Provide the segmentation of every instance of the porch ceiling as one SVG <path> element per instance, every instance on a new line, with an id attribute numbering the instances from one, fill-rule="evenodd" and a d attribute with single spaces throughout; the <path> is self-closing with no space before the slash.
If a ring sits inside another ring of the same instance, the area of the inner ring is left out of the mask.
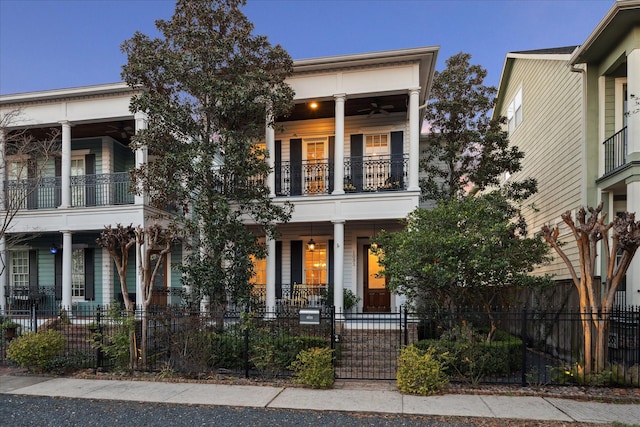
<path id="1" fill-rule="evenodd" d="M 408 95 L 404 94 L 397 95 L 377 96 L 358 98 L 347 98 L 345 105 L 345 116 L 370 115 L 386 114 L 385 111 L 391 113 L 406 112 L 408 103 Z M 317 101 L 318 107 L 313 110 L 310 106 L 312 99 L 307 102 L 296 104 L 289 116 L 279 118 L 278 122 L 294 121 L 327 118 L 331 118 L 335 116 L 335 101 L 331 100 L 321 101 Z"/>
<path id="2" fill-rule="evenodd" d="M 135 130 L 135 124 L 133 119 L 126 120 L 118 120 L 102 122 L 78 124 L 74 124 L 71 129 L 71 134 L 73 139 L 80 138 L 96 137 L 109 136 L 118 141 L 124 145 L 128 145 Z M 47 126 L 47 127 L 28 128 L 28 132 L 36 139 L 45 139 L 49 137 L 52 128 L 60 130 L 60 126 Z"/>

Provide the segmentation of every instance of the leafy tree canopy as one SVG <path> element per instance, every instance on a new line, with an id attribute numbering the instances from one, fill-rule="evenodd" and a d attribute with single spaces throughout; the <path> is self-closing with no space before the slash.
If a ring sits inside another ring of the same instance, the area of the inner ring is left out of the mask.
<path id="1" fill-rule="evenodd" d="M 447 59 L 445 70 L 435 73 L 431 96 L 425 115 L 425 120 L 429 123 L 430 131 L 427 136 L 427 146 L 421 160 L 421 167 L 426 176 L 421 180 L 422 195 L 424 199 L 435 200 L 450 199 L 468 194 L 471 189 L 482 190 L 499 184 L 501 175 L 506 172 L 513 173 L 520 170 L 520 162 L 525 154 L 516 147 L 510 147 L 507 135 L 502 128 L 504 117 L 492 119 L 490 114 L 494 106 L 496 89 L 483 83 L 486 76 L 486 70 L 480 66 L 470 64 L 471 54 L 459 53 Z M 529 195 L 536 190 L 535 180 L 529 179 L 515 185 L 514 189 Z"/>
<path id="2" fill-rule="evenodd" d="M 135 170 L 133 179 L 138 191 L 149 193 L 151 203 L 160 208 L 173 207 L 178 213 L 177 220 L 190 240 L 192 251 L 185 270 L 186 284 L 223 304 L 227 291 L 247 290 L 251 271 L 249 255 L 264 256 L 264 248 L 244 225 L 247 218 L 260 225 L 259 234 L 275 235 L 275 223 L 288 221 L 291 206 L 272 204 L 264 179 L 269 172 L 264 150 L 256 149 L 255 142 L 263 140 L 266 125 L 276 117 L 287 114 L 293 104 L 293 91 L 285 82 L 293 68 L 291 57 L 279 46 L 271 46 L 266 37 L 253 34 L 253 26 L 240 9 L 246 3 L 242 0 L 178 0 L 173 18 L 155 21 L 161 37 L 152 39 L 138 31 L 121 45 L 128 59 L 121 75 L 129 85 L 142 90 L 132 99 L 131 110 L 148 114 L 148 128 L 134 136 L 134 148 L 148 149 L 151 161 Z"/>
<path id="3" fill-rule="evenodd" d="M 501 190 L 482 195 L 457 199 L 441 200 L 434 209 L 418 209 L 411 213 L 404 230 L 396 233 L 382 233 L 378 240 L 384 252 L 380 260 L 385 272 L 390 278 L 390 288 L 406 295 L 413 300 L 436 302 L 442 304 L 490 304 L 504 287 L 546 284 L 549 279 L 529 275 L 535 265 L 548 261 L 548 248 L 540 238 L 526 238 L 526 226 L 516 207 Z"/>

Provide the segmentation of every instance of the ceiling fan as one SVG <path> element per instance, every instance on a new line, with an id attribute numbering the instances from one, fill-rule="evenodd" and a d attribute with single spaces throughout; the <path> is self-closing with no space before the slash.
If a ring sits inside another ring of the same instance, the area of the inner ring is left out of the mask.
<path id="1" fill-rule="evenodd" d="M 395 106 L 390 104 L 386 105 L 381 105 L 377 102 L 375 101 L 370 103 L 370 107 L 359 110 L 357 111 L 360 113 L 369 111 L 368 115 L 369 117 L 375 114 L 377 114 L 381 113 L 386 115 L 389 114 L 389 109 L 393 109 Z"/>
<path id="2" fill-rule="evenodd" d="M 107 133 L 113 134 L 117 134 L 120 138 L 126 139 L 133 135 L 135 131 L 134 130 L 131 126 L 127 126 L 124 122 L 119 122 L 118 126 L 114 125 L 109 125 L 110 130 L 107 130 Z"/>

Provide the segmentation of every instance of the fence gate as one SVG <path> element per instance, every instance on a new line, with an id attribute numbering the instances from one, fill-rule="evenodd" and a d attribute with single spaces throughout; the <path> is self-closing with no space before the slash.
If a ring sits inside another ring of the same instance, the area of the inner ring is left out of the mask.
<path id="1" fill-rule="evenodd" d="M 400 311 L 393 313 L 346 313 L 342 315 L 336 312 L 334 321 L 335 329 L 334 339 L 335 353 L 335 367 L 336 379 L 396 380 L 397 359 L 401 346 L 413 341 L 417 335 L 415 324 L 408 323 L 406 312 Z"/>

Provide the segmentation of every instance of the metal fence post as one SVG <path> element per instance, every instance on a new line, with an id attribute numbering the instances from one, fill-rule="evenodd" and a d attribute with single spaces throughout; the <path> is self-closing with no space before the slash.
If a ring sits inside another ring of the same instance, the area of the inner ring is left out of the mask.
<path id="1" fill-rule="evenodd" d="M 524 306 L 522 312 L 522 328 L 521 332 L 522 348 L 522 361 L 521 365 L 522 371 L 521 383 L 523 387 L 527 387 L 527 380 L 526 376 L 527 372 L 527 315 L 528 315 L 526 306 Z"/>
<path id="2" fill-rule="evenodd" d="M 96 334 L 94 338 L 94 342 L 96 346 L 96 371 L 102 367 L 103 363 L 102 340 L 101 312 L 100 306 L 96 306 Z"/>
<path id="3" fill-rule="evenodd" d="M 409 345 L 409 341 L 408 322 L 408 308 L 405 304 L 403 307 L 404 319 L 404 345 L 407 346 Z"/>
<path id="4" fill-rule="evenodd" d="M 244 330 L 244 360 L 245 374 L 245 378 L 249 378 L 249 329 L 248 324 L 243 324 Z M 248 313 L 247 309 L 245 309 L 245 313 L 246 313 L 248 318 Z"/>
<path id="5" fill-rule="evenodd" d="M 30 316 L 31 320 L 31 330 L 35 333 L 37 333 L 38 326 L 37 325 L 37 303 L 32 301 L 31 308 Z"/>

